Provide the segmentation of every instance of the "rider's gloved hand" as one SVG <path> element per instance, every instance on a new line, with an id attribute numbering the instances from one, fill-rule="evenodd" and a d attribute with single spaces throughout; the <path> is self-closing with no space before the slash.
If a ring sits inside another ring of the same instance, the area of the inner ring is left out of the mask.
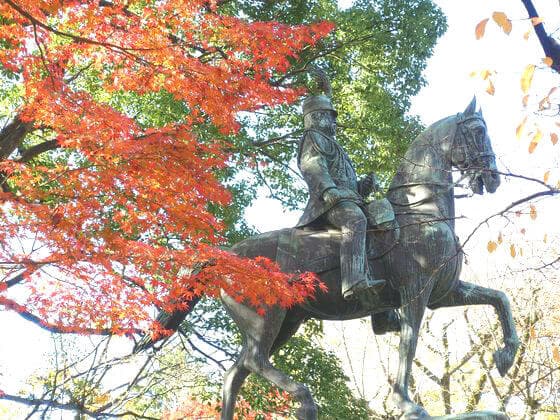
<path id="1" fill-rule="evenodd" d="M 380 187 L 378 179 L 374 173 L 371 173 L 359 181 L 358 185 L 358 189 L 361 196 L 365 198 L 371 194 L 371 193 L 380 191 Z"/>
<path id="2" fill-rule="evenodd" d="M 361 201 L 361 197 L 355 192 L 351 190 L 344 188 L 330 188 L 323 193 L 323 200 L 329 205 L 333 206 L 340 201 L 344 200 Z"/>

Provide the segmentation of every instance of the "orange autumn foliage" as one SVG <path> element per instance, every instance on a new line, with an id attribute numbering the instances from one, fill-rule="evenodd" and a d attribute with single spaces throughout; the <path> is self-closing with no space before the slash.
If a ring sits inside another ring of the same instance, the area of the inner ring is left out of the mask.
<path id="1" fill-rule="evenodd" d="M 251 407 L 251 402 L 239 396 L 236 406 L 235 420 L 255 420 L 259 419 L 266 420 L 280 420 L 290 418 L 289 414 L 292 407 L 291 399 L 288 393 L 276 390 L 269 392 L 266 396 L 266 400 L 270 410 L 265 411 Z M 164 413 L 162 419 L 165 420 L 179 420 L 188 419 L 192 420 L 213 419 L 220 419 L 221 401 L 209 402 L 203 402 L 193 398 L 187 399 L 174 411 Z"/>
<path id="2" fill-rule="evenodd" d="M 46 129 L 56 137 L 56 152 L 66 152 L 65 159 L 57 158 L 47 165 L 8 157 L 0 162 L 0 171 L 8 180 L 11 189 L 0 194 L 0 258 L 9 275 L 24 273 L 25 292 L 13 297 L 7 285 L 0 282 L 0 305 L 38 317 L 43 324 L 62 331 L 127 333 L 149 326 L 148 308 L 153 304 L 168 311 L 183 309 L 190 297 L 203 294 L 217 296 L 221 287 L 237 299 L 246 299 L 257 307 L 267 304 L 293 305 L 313 293 L 317 285 L 315 277 L 307 276 L 295 284 L 270 261 L 242 259 L 220 249 L 222 225 L 208 209 L 208 204 L 228 205 L 229 191 L 214 177 L 214 171 L 228 164 L 227 143 L 199 141 L 195 133 L 197 124 L 210 121 L 224 133 L 236 132 L 236 113 L 293 101 L 303 92 L 273 85 L 274 77 L 287 71 L 302 49 L 317 42 L 331 31 L 332 25 L 324 22 L 306 26 L 290 26 L 274 22 L 250 22 L 220 13 L 216 1 L 186 0 L 115 0 L 102 6 L 98 0 L 1 0 L 0 5 L 0 43 L 0 64 L 20 77 L 23 95 L 17 118 L 35 129 Z M 141 95 L 166 91 L 189 110 L 182 121 L 162 127 L 144 127 L 130 115 L 120 112 L 74 83 L 84 70 L 94 72 L 104 93 L 129 92 Z M 185 270 L 203 265 L 204 270 Z"/>

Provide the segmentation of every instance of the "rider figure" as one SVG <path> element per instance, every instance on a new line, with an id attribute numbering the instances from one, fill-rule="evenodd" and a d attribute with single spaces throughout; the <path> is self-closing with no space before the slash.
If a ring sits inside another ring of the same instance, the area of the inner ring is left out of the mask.
<path id="1" fill-rule="evenodd" d="M 303 214 L 295 227 L 302 227 L 314 224 L 328 223 L 342 230 L 342 237 L 340 251 L 342 286 L 342 295 L 344 299 L 352 299 L 364 291 L 378 292 L 385 284 L 385 280 L 371 279 L 366 254 L 366 240 L 367 218 L 363 210 L 364 200 L 375 188 L 375 178 L 373 174 L 358 181 L 353 165 L 347 154 L 335 139 L 336 119 L 337 114 L 329 98 L 323 95 L 309 96 L 303 103 L 304 125 L 305 131 L 299 145 L 298 158 L 298 165 L 309 190 L 309 199 Z"/>

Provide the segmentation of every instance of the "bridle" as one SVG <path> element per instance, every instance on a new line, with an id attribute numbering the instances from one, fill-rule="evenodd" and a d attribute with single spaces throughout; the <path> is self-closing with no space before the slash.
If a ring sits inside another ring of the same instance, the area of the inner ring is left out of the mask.
<path id="1" fill-rule="evenodd" d="M 475 120 L 481 122 L 486 131 L 486 124 L 482 116 L 478 113 L 467 115 L 459 112 L 456 117 L 456 128 L 453 140 L 451 152 L 458 150 L 462 153 L 463 159 L 455 164 L 462 172 L 471 169 L 483 169 L 488 167 L 489 160 L 495 159 L 495 154 L 490 150 L 485 147 L 484 141 L 478 141 L 473 131 L 467 128 L 466 123 Z M 459 132 L 463 141 L 458 144 Z"/>

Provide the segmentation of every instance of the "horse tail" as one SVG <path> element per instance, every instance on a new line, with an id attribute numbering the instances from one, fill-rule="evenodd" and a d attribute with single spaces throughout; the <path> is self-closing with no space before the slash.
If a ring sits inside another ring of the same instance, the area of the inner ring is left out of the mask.
<path id="1" fill-rule="evenodd" d="M 160 324 L 163 329 L 173 331 L 172 334 L 178 331 L 182 323 L 195 306 L 200 301 L 201 297 L 200 295 L 195 296 L 187 302 L 187 308 L 183 310 L 178 310 L 171 313 L 161 310 L 156 317 L 156 321 Z M 169 337 L 160 335 L 155 337 L 147 331 L 134 346 L 133 353 L 138 353 L 153 347 L 159 341 L 170 338 Z"/>

